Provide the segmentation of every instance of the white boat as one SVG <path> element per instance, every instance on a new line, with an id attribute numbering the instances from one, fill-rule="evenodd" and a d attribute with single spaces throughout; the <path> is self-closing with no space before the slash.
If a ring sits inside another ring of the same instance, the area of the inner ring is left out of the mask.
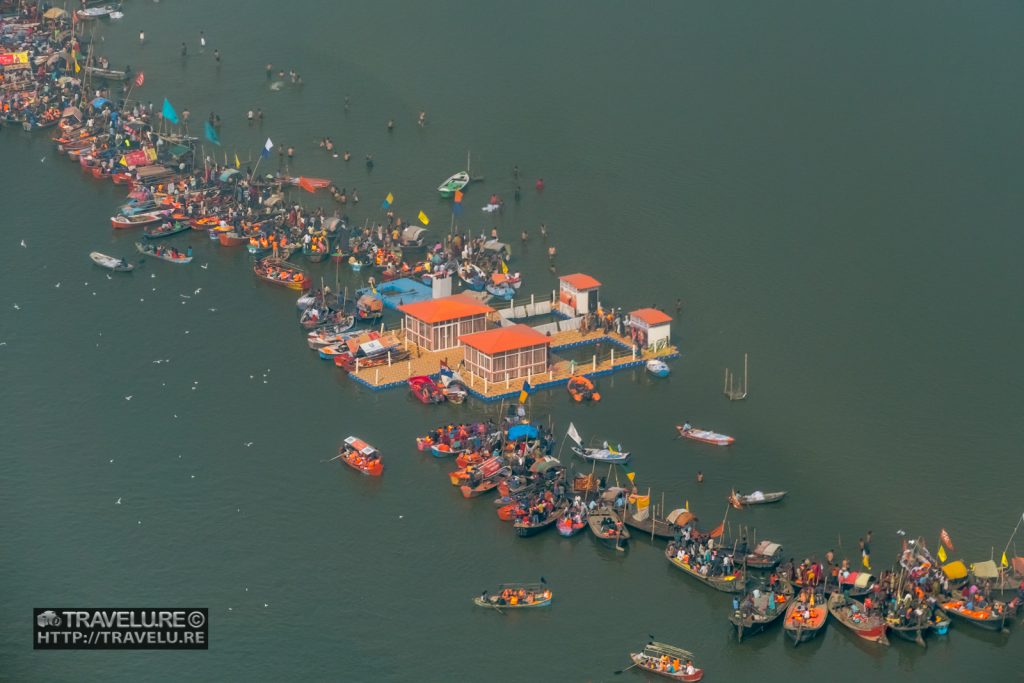
<path id="1" fill-rule="evenodd" d="M 646 370 L 656 377 L 667 377 L 670 373 L 670 369 L 666 362 L 659 359 L 651 359 L 646 362 Z"/>
<path id="2" fill-rule="evenodd" d="M 90 20 L 108 16 L 117 11 L 117 7 L 106 5 L 105 6 L 95 7 L 78 10 L 77 13 L 78 17 L 83 20 Z"/>
<path id="3" fill-rule="evenodd" d="M 727 446 L 731 444 L 736 440 L 733 437 L 706 430 L 696 429 L 687 424 L 676 427 L 680 437 L 698 441 L 719 446 Z"/>
<path id="4" fill-rule="evenodd" d="M 573 453 L 582 458 L 600 462 L 617 463 L 624 463 L 628 461 L 630 453 L 611 447 L 606 440 L 600 448 L 582 447 L 582 438 L 571 421 L 566 436 L 576 444 L 570 447 Z"/>
<path id="5" fill-rule="evenodd" d="M 116 272 L 130 272 L 136 267 L 129 263 L 124 259 L 118 258 L 95 251 L 90 253 L 90 259 L 95 263 L 100 266 Z"/>
<path id="6" fill-rule="evenodd" d="M 442 197 L 448 198 L 453 196 L 455 192 L 463 189 L 470 181 L 470 177 L 468 171 L 460 171 L 451 176 L 438 187 L 438 191 Z"/>

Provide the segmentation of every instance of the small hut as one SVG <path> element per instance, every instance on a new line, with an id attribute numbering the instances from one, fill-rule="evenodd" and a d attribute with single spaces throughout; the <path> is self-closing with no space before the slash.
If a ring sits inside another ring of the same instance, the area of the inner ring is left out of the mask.
<path id="1" fill-rule="evenodd" d="M 671 317 L 662 311 L 652 308 L 644 308 L 629 312 L 629 326 L 631 337 L 640 349 L 655 348 L 669 344 Z"/>
<path id="2" fill-rule="evenodd" d="M 405 314 L 404 326 L 408 341 L 412 342 L 429 351 L 438 351 L 459 346 L 459 338 L 464 335 L 481 332 L 486 329 L 487 317 L 494 309 L 467 295 L 458 294 L 450 296 L 402 305 L 397 308 Z"/>
<path id="3" fill-rule="evenodd" d="M 459 339 L 465 348 L 464 360 L 467 371 L 480 378 L 492 383 L 529 377 L 547 372 L 549 346 L 551 342 L 549 337 L 524 324 L 518 324 L 463 336 Z"/>
<path id="4" fill-rule="evenodd" d="M 588 275 L 578 273 L 559 277 L 560 287 L 558 307 L 559 312 L 567 316 L 572 317 L 596 311 L 598 306 L 600 282 Z"/>

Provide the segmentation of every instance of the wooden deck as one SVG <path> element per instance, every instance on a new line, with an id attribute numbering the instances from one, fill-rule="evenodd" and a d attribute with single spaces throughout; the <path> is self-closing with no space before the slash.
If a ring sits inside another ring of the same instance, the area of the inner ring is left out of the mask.
<path id="1" fill-rule="evenodd" d="M 601 353 L 587 361 L 575 363 L 575 373 L 593 377 L 604 375 L 618 370 L 641 366 L 651 358 L 671 358 L 679 356 L 676 346 L 667 346 L 655 351 L 647 350 L 634 356 L 630 348 L 631 340 L 611 332 L 592 331 L 582 335 L 577 329 L 551 334 L 552 364 L 549 372 L 527 378 L 511 379 L 500 382 L 488 382 L 462 371 L 461 375 L 477 399 L 494 400 L 518 394 L 527 379 L 535 390 L 564 385 L 572 374 L 573 362 L 557 358 L 559 350 L 585 346 L 595 346 L 602 341 Z M 404 386 L 409 377 L 421 375 L 437 376 L 444 359 L 453 370 L 458 370 L 464 354 L 462 346 L 438 352 L 424 351 L 410 343 L 411 359 L 395 362 L 391 365 L 364 369 L 350 373 L 350 377 L 371 389 L 378 390 Z M 402 340 L 403 334 L 401 329 L 391 331 Z"/>

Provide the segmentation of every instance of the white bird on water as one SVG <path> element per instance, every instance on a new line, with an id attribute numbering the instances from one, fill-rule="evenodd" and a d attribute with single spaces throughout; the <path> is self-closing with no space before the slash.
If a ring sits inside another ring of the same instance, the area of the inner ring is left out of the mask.
<path id="1" fill-rule="evenodd" d="M 200 288 L 197 288 L 194 292 L 194 294 L 198 295 L 202 290 L 201 286 Z"/>
<path id="2" fill-rule="evenodd" d="M 203 269 L 207 269 L 208 268 L 208 264 L 202 264 L 200 267 Z"/>
<path id="3" fill-rule="evenodd" d="M 112 280 L 112 278 L 108 273 L 106 276 L 108 280 Z"/>
<path id="4" fill-rule="evenodd" d="M 115 502 L 115 504 L 119 505 L 122 503 L 122 499 L 120 496 Z"/>
<path id="5" fill-rule="evenodd" d="M 254 442 L 247 442 L 243 444 L 245 445 L 243 446 L 250 447 L 252 446 Z"/>
<path id="6" fill-rule="evenodd" d="M 133 397 L 133 395 L 127 395 L 126 397 L 125 395 L 125 400 L 126 400 L 130 401 Z"/>
<path id="7" fill-rule="evenodd" d="M 13 306 L 14 309 L 16 310 L 20 310 L 20 307 L 16 302 Z"/>
<path id="8" fill-rule="evenodd" d="M 57 282 L 59 283 L 56 283 L 55 288 L 60 288 L 61 284 L 61 282 Z"/>
<path id="9" fill-rule="evenodd" d="M 27 248 L 27 245 L 24 239 L 21 239 L 20 244 L 21 247 L 26 248 Z"/>

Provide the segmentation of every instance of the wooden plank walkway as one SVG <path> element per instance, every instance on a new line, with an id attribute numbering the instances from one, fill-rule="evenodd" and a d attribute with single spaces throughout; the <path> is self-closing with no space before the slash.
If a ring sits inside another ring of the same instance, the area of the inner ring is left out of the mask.
<path id="1" fill-rule="evenodd" d="M 596 377 L 624 369 L 641 366 L 651 358 L 674 358 L 680 354 L 675 346 L 666 346 L 656 351 L 646 350 L 632 355 L 630 338 L 594 329 L 582 335 L 577 329 L 551 334 L 553 353 L 549 372 L 527 378 L 512 379 L 502 382 L 488 382 L 464 372 L 460 373 L 474 395 L 479 399 L 492 400 L 518 394 L 527 380 L 534 389 L 544 389 L 564 385 L 571 375 L 574 366 L 577 374 Z M 452 368 L 457 370 L 464 356 L 463 348 L 459 347 L 437 352 L 424 351 L 413 344 L 408 347 L 413 357 L 404 361 L 396 361 L 391 365 L 363 369 L 349 374 L 352 379 L 374 390 L 380 390 L 404 386 L 410 377 L 421 375 L 437 376 L 443 359 Z M 587 362 L 576 363 L 558 358 L 558 350 L 589 345 L 595 346 L 600 341 L 603 347 L 600 356 Z M 401 329 L 392 332 L 401 339 L 403 335 Z"/>

